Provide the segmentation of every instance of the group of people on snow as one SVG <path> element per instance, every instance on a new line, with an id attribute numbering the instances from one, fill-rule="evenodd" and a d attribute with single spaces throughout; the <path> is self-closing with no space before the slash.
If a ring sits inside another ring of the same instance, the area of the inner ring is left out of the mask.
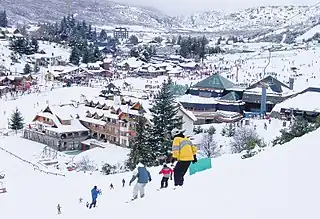
<path id="1" fill-rule="evenodd" d="M 172 155 L 171 162 L 174 167 L 172 170 L 167 164 L 164 164 L 162 170 L 158 173 L 163 175 L 160 188 L 163 189 L 168 187 L 168 181 L 174 179 L 174 184 L 175 188 L 183 186 L 184 182 L 184 177 L 191 163 L 197 163 L 197 147 L 193 145 L 189 138 L 184 135 L 185 130 L 173 129 L 171 135 L 173 140 L 172 147 Z M 136 168 L 133 172 L 132 178 L 129 182 L 129 187 L 136 179 L 137 181 L 133 189 L 133 195 L 132 200 L 138 199 L 139 194 L 142 199 L 145 195 L 145 188 L 148 183 L 152 181 L 151 174 L 143 163 L 144 162 L 139 162 Z M 101 191 L 95 185 L 91 191 L 92 200 L 91 204 L 87 203 L 88 208 L 96 207 L 98 195 L 101 195 Z M 123 178 L 122 183 L 123 188 L 125 185 L 125 181 Z M 109 189 L 114 189 L 113 185 L 111 184 Z M 61 207 L 59 205 L 58 213 L 62 211 L 60 211 Z M 80 202 L 81 204 L 82 198 Z"/>
<path id="2" fill-rule="evenodd" d="M 193 145 L 189 138 L 184 135 L 185 130 L 173 129 L 171 135 L 173 139 L 172 148 L 172 163 L 177 162 L 173 170 L 165 164 L 159 174 L 163 174 L 161 182 L 161 188 L 167 188 L 169 179 L 172 179 L 173 174 L 175 188 L 183 186 L 184 182 L 184 177 L 191 163 L 197 163 L 197 147 Z M 144 165 L 140 162 L 137 166 L 133 173 L 132 179 L 130 181 L 129 185 L 131 185 L 134 180 L 138 179 L 136 184 L 133 190 L 133 200 L 138 199 L 138 191 L 140 194 L 141 199 L 146 195 L 144 189 L 148 182 L 152 181 L 150 173 Z"/>

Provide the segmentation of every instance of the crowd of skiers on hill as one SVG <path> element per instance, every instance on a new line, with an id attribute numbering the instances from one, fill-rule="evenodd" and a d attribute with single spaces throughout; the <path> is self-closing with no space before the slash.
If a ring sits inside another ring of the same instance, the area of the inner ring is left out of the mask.
<path id="1" fill-rule="evenodd" d="M 197 158 L 196 156 L 197 152 L 197 148 L 192 143 L 189 138 L 184 135 L 185 130 L 173 129 L 171 133 L 173 139 L 172 148 L 172 155 L 171 162 L 174 167 L 172 170 L 167 164 L 164 164 L 162 170 L 158 173 L 163 175 L 160 185 L 160 189 L 168 188 L 168 181 L 174 179 L 174 189 L 183 186 L 184 182 L 184 177 L 191 163 L 197 163 Z M 139 162 L 136 168 L 133 172 L 132 178 L 129 182 L 129 187 L 137 178 L 137 182 L 133 189 L 133 195 L 132 200 L 138 199 L 139 194 L 142 199 L 145 195 L 145 188 L 148 183 L 152 181 L 151 175 L 143 163 L 144 162 Z M 86 206 L 90 209 L 96 207 L 97 201 L 98 196 L 102 194 L 102 191 L 95 186 L 94 186 L 91 192 L 92 201 L 90 205 L 87 201 Z M 61 206 L 59 205 L 57 206 L 58 214 L 61 214 Z M 126 186 L 124 178 L 122 181 L 122 187 Z M 110 185 L 110 189 L 114 189 L 112 182 Z M 80 197 L 80 203 L 84 200 Z"/>

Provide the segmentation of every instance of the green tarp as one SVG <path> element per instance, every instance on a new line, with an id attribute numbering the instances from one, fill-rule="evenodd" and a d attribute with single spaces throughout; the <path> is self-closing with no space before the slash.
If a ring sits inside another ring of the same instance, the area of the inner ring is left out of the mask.
<path id="1" fill-rule="evenodd" d="M 189 171 L 190 175 L 192 175 L 198 172 L 204 171 L 205 170 L 210 169 L 212 168 L 211 159 L 212 158 L 205 158 L 203 159 L 199 159 L 197 163 L 193 164 L 190 165 Z"/>

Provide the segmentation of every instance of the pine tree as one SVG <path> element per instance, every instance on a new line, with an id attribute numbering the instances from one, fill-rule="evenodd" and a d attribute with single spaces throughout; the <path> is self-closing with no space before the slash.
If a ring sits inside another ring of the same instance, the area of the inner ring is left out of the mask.
<path id="1" fill-rule="evenodd" d="M 21 112 L 17 109 L 19 108 L 16 108 L 11 117 L 11 120 L 9 126 L 10 124 L 10 129 L 18 131 L 17 130 L 23 129 L 24 123 L 24 117 L 23 119 Z"/>
<path id="2" fill-rule="evenodd" d="M 33 38 L 32 37 L 31 44 L 31 49 L 33 53 L 37 53 L 39 49 L 39 47 L 37 39 Z"/>
<path id="3" fill-rule="evenodd" d="M 137 45 L 139 42 L 138 37 L 134 35 L 131 35 L 129 39 L 130 43 L 134 45 Z"/>
<path id="4" fill-rule="evenodd" d="M 97 45 L 96 47 L 95 45 L 94 50 L 93 56 L 94 58 L 95 63 L 96 61 L 100 61 L 102 56 L 100 51 Z"/>
<path id="5" fill-rule="evenodd" d="M 31 67 L 28 63 L 26 64 L 25 65 L 25 66 L 23 70 L 24 72 L 24 74 L 30 74 L 32 70 L 31 71 Z"/>
<path id="6" fill-rule="evenodd" d="M 87 48 L 83 50 L 83 53 L 82 62 L 86 64 L 90 62 L 91 58 L 91 55 L 88 49 L 89 48 Z"/>
<path id="7" fill-rule="evenodd" d="M 73 48 L 70 55 L 69 59 L 70 63 L 75 64 L 73 65 L 78 65 L 80 61 L 80 53 L 78 49 L 77 48 Z"/>
<path id="8" fill-rule="evenodd" d="M 107 34 L 105 30 L 103 28 L 100 33 L 99 38 L 101 41 L 105 41 L 107 38 Z"/>
<path id="9" fill-rule="evenodd" d="M 3 10 L 0 14 L 0 27 L 7 27 L 8 25 L 8 21 L 5 9 L 4 12 Z"/>
<path id="10" fill-rule="evenodd" d="M 155 152 L 155 159 L 159 159 L 157 158 L 168 155 L 168 152 L 171 151 L 171 131 L 175 128 L 182 128 L 183 120 L 182 122 L 182 117 L 178 116 L 177 115 L 179 108 L 178 104 L 176 103 L 173 95 L 170 91 L 170 84 L 172 83 L 169 78 L 169 81 L 163 83 L 161 89 L 155 99 L 154 105 L 150 110 L 152 114 L 152 120 L 153 125 L 152 130 L 152 140 L 151 138 L 153 148 L 153 152 Z"/>
<path id="11" fill-rule="evenodd" d="M 151 166 L 153 163 L 153 159 L 152 152 L 148 139 L 148 129 L 147 125 L 146 120 L 142 113 L 140 113 L 140 115 L 137 120 L 136 127 L 136 135 L 130 142 L 130 147 L 131 149 L 127 163 L 127 167 L 132 170 L 136 167 L 136 165 L 140 162 L 147 166 Z"/>

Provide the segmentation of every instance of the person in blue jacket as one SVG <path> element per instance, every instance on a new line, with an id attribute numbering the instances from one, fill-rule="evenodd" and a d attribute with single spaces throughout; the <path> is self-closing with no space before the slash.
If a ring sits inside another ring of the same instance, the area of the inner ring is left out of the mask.
<path id="1" fill-rule="evenodd" d="M 89 209 L 90 209 L 93 207 L 91 206 L 96 207 L 97 198 L 99 194 L 101 194 L 100 190 L 97 189 L 97 186 L 93 186 L 95 187 L 91 190 L 92 202 L 89 207 Z"/>
<path id="2" fill-rule="evenodd" d="M 134 200 L 138 198 L 138 194 L 140 191 L 140 198 L 142 198 L 145 196 L 145 192 L 144 189 L 148 182 L 151 182 L 151 177 L 150 173 L 142 163 L 139 163 L 136 168 L 133 172 L 133 174 L 132 178 L 129 183 L 129 187 L 136 178 L 138 179 L 136 185 L 134 186 L 133 193 L 133 199 L 131 200 Z"/>

